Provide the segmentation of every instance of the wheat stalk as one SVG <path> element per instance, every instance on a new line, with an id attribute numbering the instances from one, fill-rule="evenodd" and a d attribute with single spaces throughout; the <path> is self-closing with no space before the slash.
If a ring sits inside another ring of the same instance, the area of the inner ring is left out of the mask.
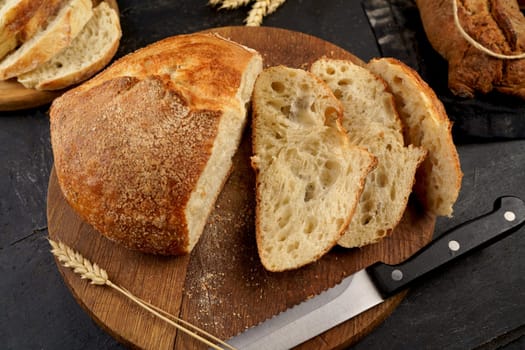
<path id="1" fill-rule="evenodd" d="M 208 3 L 211 6 L 216 6 L 225 0 L 209 0 Z"/>
<path id="2" fill-rule="evenodd" d="M 286 0 L 271 0 L 268 10 L 267 15 L 271 14 L 277 10 Z"/>
<path id="3" fill-rule="evenodd" d="M 263 19 L 263 17 L 267 15 L 271 0 L 256 0 L 248 14 L 248 16 L 245 21 L 247 26 L 261 26 Z"/>
<path id="4" fill-rule="evenodd" d="M 130 291 L 111 282 L 106 271 L 98 266 L 96 263 L 92 263 L 78 252 L 61 242 L 57 242 L 47 239 L 52 247 L 51 252 L 65 267 L 70 268 L 83 279 L 90 280 L 91 284 L 110 287 L 122 294 L 138 305 L 142 308 L 183 332 L 211 347 L 218 350 L 223 350 L 216 343 L 220 344 L 226 348 L 232 350 L 236 350 L 232 346 L 224 342 L 218 338 L 186 321 L 179 318 L 133 295 Z M 203 337 L 204 335 L 213 341 L 211 341 Z M 195 332 L 200 332 L 202 336 Z"/>
<path id="5" fill-rule="evenodd" d="M 222 5 L 218 8 L 221 9 L 235 9 L 244 6 L 248 5 L 252 0 L 223 0 L 222 3 Z"/>
<path id="6" fill-rule="evenodd" d="M 236 9 L 240 7 L 245 6 L 252 2 L 254 2 L 251 9 L 248 14 L 247 18 L 245 20 L 246 26 L 260 26 L 262 23 L 264 17 L 276 11 L 286 0 L 209 0 L 208 3 L 211 6 L 218 6 L 219 9 Z"/>

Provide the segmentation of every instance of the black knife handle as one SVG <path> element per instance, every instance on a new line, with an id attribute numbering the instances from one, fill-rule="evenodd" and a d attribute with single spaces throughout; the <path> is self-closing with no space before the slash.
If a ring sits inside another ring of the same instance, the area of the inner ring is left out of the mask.
<path id="1" fill-rule="evenodd" d="M 525 222 L 525 205 L 524 201 L 516 197 L 507 196 L 498 198 L 494 205 L 494 211 L 457 226 L 433 241 L 407 260 L 397 265 L 390 265 L 379 262 L 369 267 L 367 271 L 385 298 L 407 287 L 412 282 L 423 275 L 473 250 L 502 238 L 516 229 Z"/>

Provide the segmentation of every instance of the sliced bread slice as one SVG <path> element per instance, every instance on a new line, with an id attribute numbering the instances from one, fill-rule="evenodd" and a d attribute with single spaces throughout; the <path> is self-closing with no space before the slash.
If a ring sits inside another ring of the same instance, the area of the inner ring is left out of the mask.
<path id="1" fill-rule="evenodd" d="M 342 106 L 330 90 L 319 78 L 303 70 L 279 66 L 266 69 L 260 74 L 255 85 L 252 101 L 253 111 L 252 131 L 253 150 L 252 165 L 256 172 L 256 234 L 259 256 L 264 267 L 272 272 L 294 269 L 316 261 L 337 243 L 350 221 L 361 194 L 366 176 L 376 164 L 375 157 L 363 149 L 351 145 L 341 124 Z"/>
<path id="2" fill-rule="evenodd" d="M 9 53 L 28 40 L 36 33 L 46 26 L 50 19 L 55 17 L 67 0 L 2 0 L 0 3 L 0 60 Z"/>
<path id="3" fill-rule="evenodd" d="M 90 19 L 93 13 L 91 0 L 71 0 L 62 8 L 54 19 L 47 25 L 45 29 L 40 31 L 13 52 L 4 58 L 0 63 L 0 80 L 5 80 L 19 75 L 34 69 L 39 65 L 49 60 L 63 49 L 70 45 L 71 41 L 75 38 L 84 26 Z"/>
<path id="4" fill-rule="evenodd" d="M 369 174 L 355 214 L 343 237 L 338 241 L 339 245 L 346 247 L 358 247 L 377 242 L 393 231 L 402 217 L 415 181 L 416 170 L 427 154 L 424 149 L 410 145 L 406 147 L 404 143 L 401 123 L 395 107 L 393 96 L 387 91 L 385 82 L 367 69 L 349 61 L 323 58 L 312 64 L 310 71 L 325 81 L 342 103 L 344 110 L 343 125 L 347 131 L 351 142 L 366 149 L 378 158 L 378 166 Z"/>
<path id="5" fill-rule="evenodd" d="M 33 70 L 18 77 L 18 81 L 28 88 L 35 88 L 39 90 L 57 90 L 80 82 L 89 78 L 109 63 L 117 51 L 121 34 L 119 15 L 105 2 L 101 2 L 93 11 L 93 16 L 69 46 L 51 59 Z"/>
<path id="6" fill-rule="evenodd" d="M 452 216 L 453 206 L 458 196 L 463 175 L 460 166 L 459 158 L 453 140 L 451 131 L 452 125 L 441 102 L 433 91 L 414 70 L 398 60 L 391 58 L 372 59 L 367 66 L 372 71 L 382 77 L 387 83 L 395 98 L 397 107 L 402 121 L 406 127 L 404 134 L 406 142 L 426 148 L 429 152 L 427 157 L 418 170 L 416 177 L 415 192 L 428 210 L 435 215 Z"/>

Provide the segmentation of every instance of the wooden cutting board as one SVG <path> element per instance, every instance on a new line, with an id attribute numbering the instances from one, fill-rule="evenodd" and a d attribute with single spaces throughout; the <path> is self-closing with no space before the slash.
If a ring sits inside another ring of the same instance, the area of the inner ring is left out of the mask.
<path id="1" fill-rule="evenodd" d="M 248 128 L 234 160 L 233 170 L 212 212 L 199 243 L 190 255 L 179 257 L 157 257 L 127 250 L 104 238 L 74 213 L 62 196 L 54 171 L 51 175 L 48 192 L 48 222 L 50 239 L 62 241 L 107 270 L 112 281 L 126 288 L 139 297 L 212 333 L 221 338 L 226 339 L 338 283 L 346 276 L 377 261 L 398 264 L 431 240 L 436 218 L 422 212 L 413 199 L 399 226 L 392 235 L 380 243 L 360 249 L 345 249 L 337 247 L 319 261 L 298 270 L 280 273 L 268 273 L 261 265 L 257 254 L 254 229 L 254 174 L 250 167 L 250 132 Z M 66 283 L 79 303 L 100 326 L 120 341 L 131 346 L 146 349 L 188 349 L 207 348 L 186 335 L 179 332 L 137 307 L 126 299 L 108 288 L 90 285 L 69 270 L 58 266 Z M 322 55 L 360 61 L 344 50 L 330 43 L 305 34 L 274 28 L 225 27 L 212 30 L 227 37 L 256 49 L 264 56 L 266 66 L 281 64 L 303 68 Z M 389 299 L 384 303 L 300 346 L 303 349 L 335 349 L 354 343 L 385 319 L 406 295 L 402 293 Z"/>
<path id="2" fill-rule="evenodd" d="M 64 89 L 55 91 L 42 91 L 34 89 L 30 89 L 26 88 L 16 80 L 16 77 L 8 80 L 0 81 L 0 111 L 9 111 L 27 109 L 42 106 L 52 102 L 52 100 L 64 93 L 68 89 Z M 119 12 L 118 6 L 116 0 L 105 0 L 112 8 Z M 97 6 L 103 0 L 92 0 L 93 6 Z"/>

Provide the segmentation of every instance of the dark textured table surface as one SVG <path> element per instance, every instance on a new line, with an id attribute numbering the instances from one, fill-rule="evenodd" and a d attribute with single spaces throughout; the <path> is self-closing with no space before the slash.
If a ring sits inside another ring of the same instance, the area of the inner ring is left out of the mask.
<path id="1" fill-rule="evenodd" d="M 47 244 L 46 195 L 49 174 L 53 161 L 49 137 L 48 105 L 37 109 L 0 113 L 0 311 L 0 349 L 119 349 L 124 347 L 97 326 L 76 302 L 61 278 Z M 525 227 L 510 236 L 432 275 L 412 288 L 405 299 L 389 318 L 352 348 L 359 349 L 525 349 Z M 489 211 L 494 200 L 501 195 L 514 195 L 525 198 L 525 140 L 485 140 L 475 143 L 460 133 L 456 140 L 465 177 L 453 218 L 438 219 L 435 235 L 439 235 L 455 225 Z M 243 24 L 247 9 L 232 11 L 217 11 L 206 5 L 206 1 L 150 1 L 120 0 L 123 35 L 118 57 L 166 36 L 192 32 L 213 27 Z M 276 13 L 265 19 L 264 25 L 284 28 L 304 32 L 335 43 L 365 60 L 381 54 L 360 1 L 354 0 L 288 0 Z"/>

